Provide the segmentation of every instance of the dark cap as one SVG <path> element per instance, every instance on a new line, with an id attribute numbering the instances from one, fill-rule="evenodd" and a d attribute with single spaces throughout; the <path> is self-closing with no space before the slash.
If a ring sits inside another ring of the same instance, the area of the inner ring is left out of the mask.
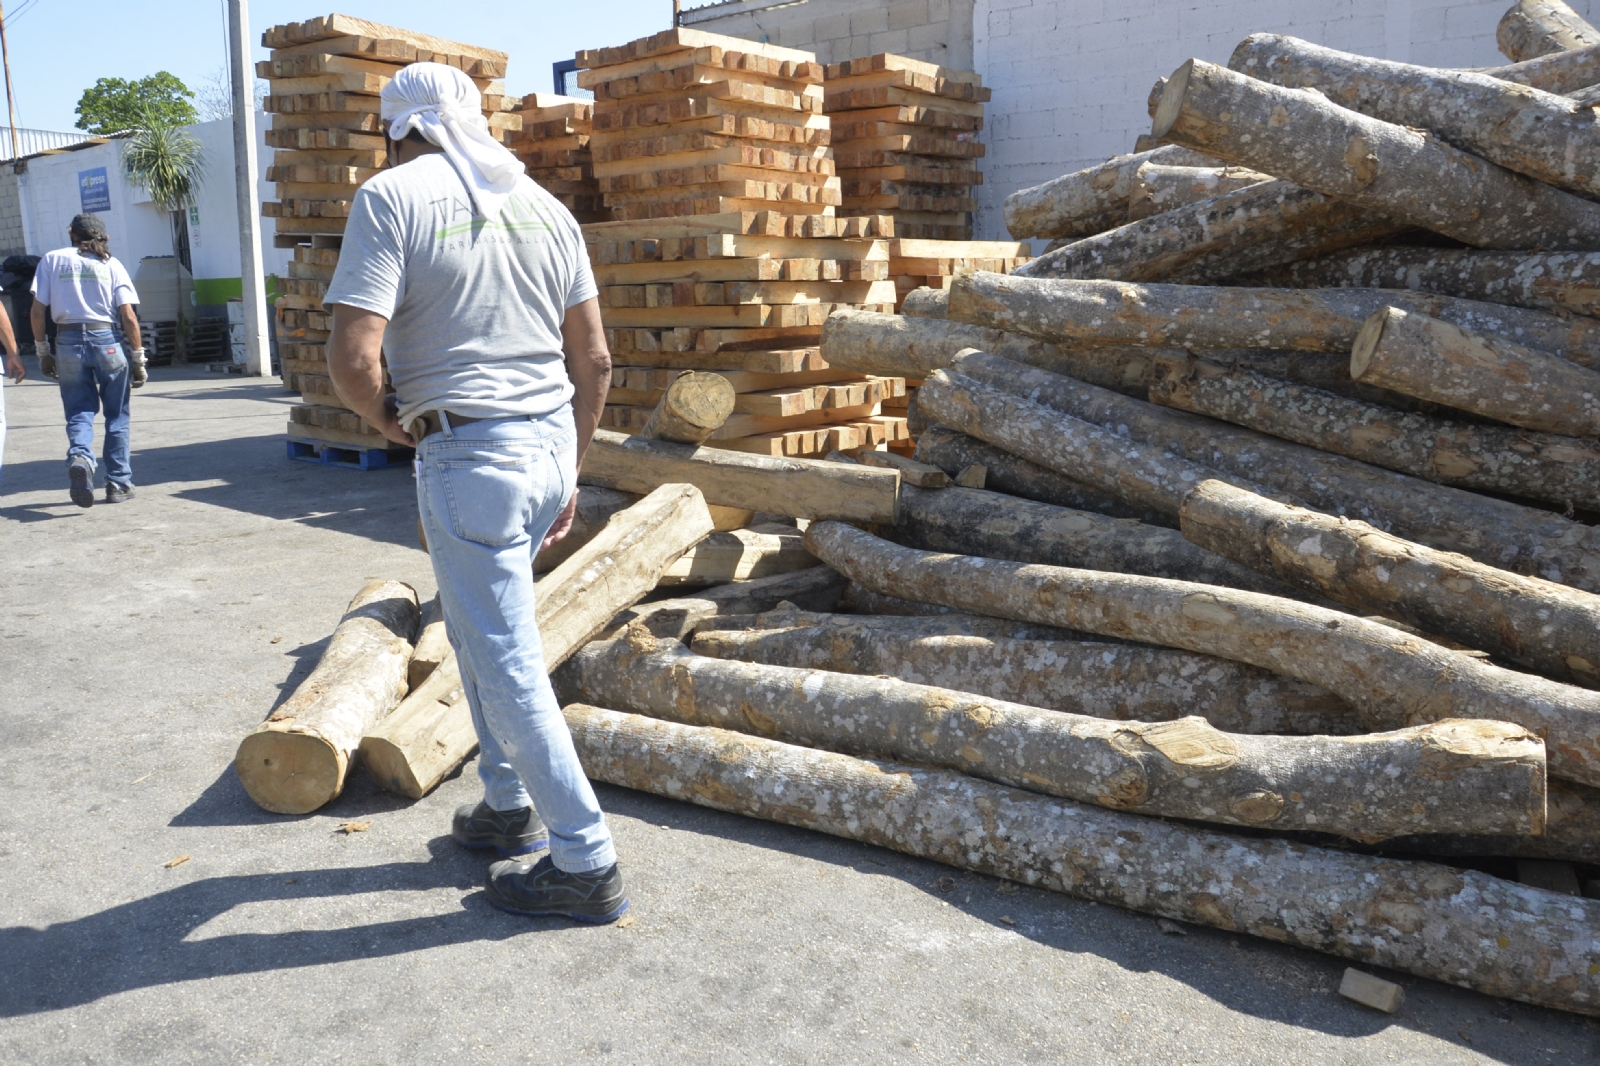
<path id="1" fill-rule="evenodd" d="M 72 220 L 69 227 L 72 234 L 83 240 L 107 240 L 107 231 L 103 221 L 99 216 L 92 214 L 78 214 Z"/>

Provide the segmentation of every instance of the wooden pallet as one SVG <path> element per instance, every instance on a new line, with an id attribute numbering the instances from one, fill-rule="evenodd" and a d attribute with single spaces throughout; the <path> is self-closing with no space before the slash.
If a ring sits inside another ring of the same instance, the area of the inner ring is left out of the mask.
<path id="1" fill-rule="evenodd" d="M 414 453 L 412 449 L 395 447 L 391 444 L 377 448 L 357 448 L 346 445 L 296 437 L 292 422 L 287 442 L 287 457 L 294 460 L 366 471 L 386 468 L 397 463 L 410 459 Z"/>

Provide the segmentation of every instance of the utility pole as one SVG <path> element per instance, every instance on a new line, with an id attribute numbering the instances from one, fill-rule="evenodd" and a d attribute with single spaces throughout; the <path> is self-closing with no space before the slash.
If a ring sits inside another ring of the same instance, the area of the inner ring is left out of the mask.
<path id="1" fill-rule="evenodd" d="M 233 114 L 233 134 L 236 194 L 240 242 L 246 373 L 266 377 L 272 374 L 268 340 L 259 194 L 255 115 L 254 71 L 251 59 L 247 0 L 229 0 L 230 62 Z"/>
<path id="2" fill-rule="evenodd" d="M 5 84 L 9 115 L 10 135 L 13 161 L 20 157 L 20 152 L 13 92 L 10 72 L 3 11 L 3 6 L 0 6 L 0 63 L 3 63 Z"/>
<path id="3" fill-rule="evenodd" d="M 681 24 L 681 0 L 673 0 L 673 27 L 676 28 Z"/>

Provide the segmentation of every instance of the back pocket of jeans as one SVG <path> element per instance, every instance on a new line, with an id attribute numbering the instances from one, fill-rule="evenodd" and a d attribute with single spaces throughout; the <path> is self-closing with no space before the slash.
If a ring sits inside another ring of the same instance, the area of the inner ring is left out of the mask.
<path id="1" fill-rule="evenodd" d="M 115 345 L 93 344 L 92 349 L 96 363 L 103 372 L 109 374 L 118 374 L 128 365 L 120 344 Z"/>
<path id="2" fill-rule="evenodd" d="M 504 547 L 525 534 L 533 512 L 531 469 L 535 460 L 531 458 L 516 460 L 442 460 L 439 465 L 453 531 L 461 539 L 492 547 Z"/>

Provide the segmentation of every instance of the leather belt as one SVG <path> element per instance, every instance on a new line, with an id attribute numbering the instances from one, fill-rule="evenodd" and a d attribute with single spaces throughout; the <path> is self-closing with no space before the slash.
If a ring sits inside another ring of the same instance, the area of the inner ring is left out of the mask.
<path id="1" fill-rule="evenodd" d="M 418 443 L 428 436 L 442 431 L 443 427 L 438 411 L 427 411 L 413 418 L 406 430 Z M 507 416 L 472 417 L 457 415 L 446 411 L 450 426 L 454 429 L 495 418 L 503 418 Z"/>

